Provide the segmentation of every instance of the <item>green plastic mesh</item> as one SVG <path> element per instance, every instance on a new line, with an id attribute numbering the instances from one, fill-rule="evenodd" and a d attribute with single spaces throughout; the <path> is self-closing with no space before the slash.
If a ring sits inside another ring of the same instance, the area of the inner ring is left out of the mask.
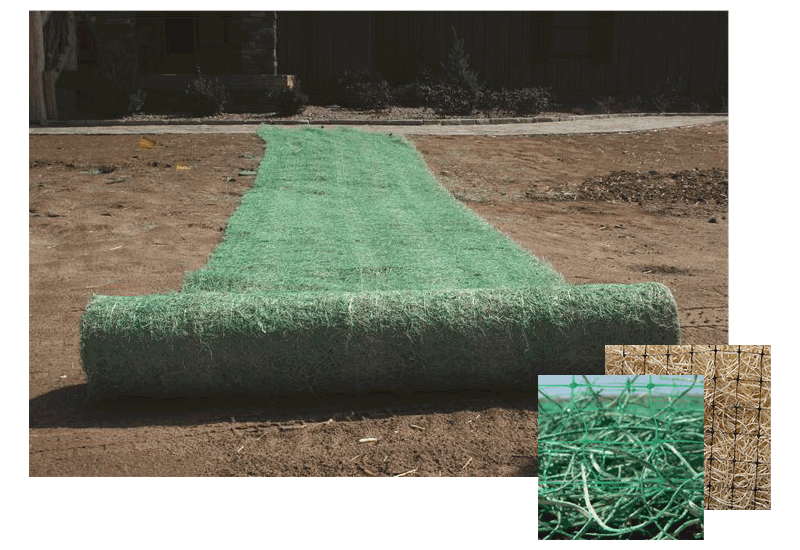
<path id="1" fill-rule="evenodd" d="M 703 539 L 703 448 L 703 376 L 565 376 L 538 376 L 538 464 L 538 530 L 540 539 Z"/>
<path id="2" fill-rule="evenodd" d="M 680 343 L 676 304 L 668 288 L 657 283 L 571 286 L 552 267 L 530 254 L 453 198 L 431 175 L 419 153 L 403 137 L 354 131 L 265 127 L 258 132 L 268 145 L 254 184 L 228 222 L 223 240 L 202 269 L 187 274 L 181 293 L 147 296 L 95 296 L 88 304 L 81 327 L 82 358 L 91 399 L 124 395 L 223 392 L 274 394 L 502 386 L 533 387 L 534 375 L 545 372 L 604 372 L 604 344 L 616 342 Z"/>

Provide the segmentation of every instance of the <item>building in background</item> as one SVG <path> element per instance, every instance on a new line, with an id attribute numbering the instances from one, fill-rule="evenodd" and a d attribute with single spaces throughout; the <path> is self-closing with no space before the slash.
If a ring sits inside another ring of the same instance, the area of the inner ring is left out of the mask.
<path id="1" fill-rule="evenodd" d="M 562 102 L 580 102 L 608 96 L 629 99 L 669 87 L 675 94 L 687 98 L 704 97 L 707 104 L 726 103 L 728 72 L 728 12 L 212 12 L 30 12 L 31 122 L 66 116 L 100 114 L 111 100 L 123 103 L 140 89 L 148 93 L 148 106 L 167 111 L 178 107 L 176 92 L 184 91 L 196 73 L 220 77 L 232 94 L 231 110 L 259 110 L 266 90 L 299 82 L 314 102 L 334 101 L 337 82 L 346 73 L 372 67 L 391 84 L 405 84 L 422 78 L 421 68 L 435 72 L 446 58 L 454 32 L 463 42 L 472 67 L 489 88 L 547 87 Z"/>

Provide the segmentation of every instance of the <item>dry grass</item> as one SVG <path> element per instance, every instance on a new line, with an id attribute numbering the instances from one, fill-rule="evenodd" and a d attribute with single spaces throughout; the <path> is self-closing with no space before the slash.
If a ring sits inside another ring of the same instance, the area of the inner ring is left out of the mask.
<path id="1" fill-rule="evenodd" d="M 705 483 L 704 508 L 709 509 L 771 509 L 771 346 L 697 345 L 665 346 L 606 346 L 606 374 L 657 374 L 664 375 L 697 374 L 704 375 Z"/>

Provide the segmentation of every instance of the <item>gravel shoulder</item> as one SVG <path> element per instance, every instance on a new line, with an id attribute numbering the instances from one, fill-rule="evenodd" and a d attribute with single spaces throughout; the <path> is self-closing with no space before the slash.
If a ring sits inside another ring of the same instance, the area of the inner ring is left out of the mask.
<path id="1" fill-rule="evenodd" d="M 496 119 L 453 119 L 428 121 L 421 119 L 396 120 L 386 119 L 373 120 L 343 119 L 275 120 L 266 118 L 246 120 L 228 119 L 215 120 L 195 119 L 140 119 L 99 122 L 93 125 L 30 126 L 29 135 L 75 134 L 115 135 L 120 134 L 242 133 L 252 133 L 259 124 L 274 124 L 292 126 L 299 124 L 332 127 L 344 125 L 366 131 L 395 133 L 411 135 L 541 135 L 632 132 L 709 124 L 728 120 L 727 115 L 676 115 L 574 115 L 544 116 L 528 119 L 505 119 L 501 122 Z"/>

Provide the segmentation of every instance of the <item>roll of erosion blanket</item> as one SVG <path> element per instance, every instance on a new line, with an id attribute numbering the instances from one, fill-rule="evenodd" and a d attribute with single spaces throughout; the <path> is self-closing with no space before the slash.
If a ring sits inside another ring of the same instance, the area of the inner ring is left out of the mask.
<path id="1" fill-rule="evenodd" d="M 125 396 L 158 396 L 238 394 L 281 395 L 499 387 L 534 387 L 536 375 L 546 372 L 603 373 L 605 344 L 676 344 L 681 341 L 676 304 L 668 288 L 656 282 L 630 285 L 562 285 L 544 288 L 413 291 L 379 291 L 359 293 L 302 292 L 285 294 L 197 292 L 134 296 L 94 296 L 88 304 L 81 325 L 81 354 L 88 381 L 88 399 L 99 400 Z"/>

